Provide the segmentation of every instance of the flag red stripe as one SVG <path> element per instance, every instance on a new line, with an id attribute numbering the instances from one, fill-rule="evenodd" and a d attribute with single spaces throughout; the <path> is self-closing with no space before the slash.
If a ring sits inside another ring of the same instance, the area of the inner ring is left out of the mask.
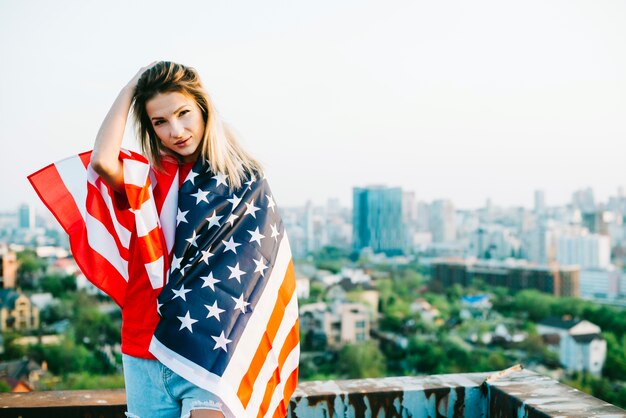
<path id="1" fill-rule="evenodd" d="M 282 284 L 279 290 L 277 300 L 263 336 L 248 369 L 241 382 L 237 393 L 245 409 L 251 398 L 254 384 L 265 362 L 267 355 L 271 350 L 274 339 L 277 333 L 283 318 L 285 308 L 291 299 L 295 290 L 295 285 L 293 265 L 292 261 L 290 261 Z"/>
<path id="2" fill-rule="evenodd" d="M 279 368 L 276 368 L 273 373 L 271 379 L 267 383 L 266 389 L 264 395 L 257 417 L 263 417 L 267 412 L 270 403 L 277 386 L 280 380 L 280 373 Z"/>
<path id="3" fill-rule="evenodd" d="M 287 415 L 288 407 L 291 397 L 295 391 L 297 386 L 298 374 L 298 368 L 296 368 L 290 375 L 285 382 L 283 393 L 284 394 L 283 401 L 279 403 L 273 415 L 273 418 L 283 418 Z"/>
<path id="4" fill-rule="evenodd" d="M 85 168 L 87 168 L 87 167 L 90 162 L 92 151 L 88 151 L 80 154 L 78 156 L 81 160 Z"/>
<path id="5" fill-rule="evenodd" d="M 139 210 L 143 204 L 147 201 L 151 199 L 150 189 L 151 185 L 150 181 L 148 180 L 145 185 L 141 187 L 131 184 L 125 184 L 125 191 L 128 198 L 128 201 L 132 209 Z"/>
<path id="6" fill-rule="evenodd" d="M 278 366 L 281 371 L 288 356 L 291 352 L 299 343 L 299 319 L 297 319 L 294 325 L 290 331 L 282 347 L 278 360 Z"/>
<path id="7" fill-rule="evenodd" d="M 273 374 L 271 379 L 267 384 L 266 390 L 260 408 L 259 416 L 264 416 L 268 410 L 274 393 L 278 384 L 280 381 L 280 374 L 283 368 L 285 362 L 288 356 L 299 343 L 299 322 L 298 319 L 290 331 L 282 348 L 278 360 L 278 365 Z"/>
<path id="8" fill-rule="evenodd" d="M 165 242 L 160 228 L 156 227 L 150 231 L 147 236 L 137 237 L 137 243 L 141 252 L 143 262 L 152 262 L 163 256 L 167 257 L 167 251 Z"/>
<path id="9" fill-rule="evenodd" d="M 73 198 L 67 198 L 70 194 L 63 181 L 55 165 L 52 164 L 32 174 L 28 178 L 36 192 L 42 201 L 55 217 L 68 234 L 84 226 L 84 222 L 82 215 Z"/>
<path id="10" fill-rule="evenodd" d="M 129 255 L 128 249 L 123 245 L 120 240 L 112 219 L 110 211 L 100 192 L 92 184 L 88 183 L 87 186 L 87 193 L 86 208 L 88 213 L 100 221 L 114 240 L 120 255 L 125 260 L 129 260 Z"/>

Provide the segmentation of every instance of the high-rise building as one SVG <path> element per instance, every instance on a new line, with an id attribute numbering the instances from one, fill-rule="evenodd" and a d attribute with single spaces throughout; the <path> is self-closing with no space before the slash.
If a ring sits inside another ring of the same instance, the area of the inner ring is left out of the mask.
<path id="1" fill-rule="evenodd" d="M 18 210 L 18 227 L 21 229 L 27 229 L 31 230 L 35 228 L 35 213 L 34 209 L 32 205 L 26 204 L 21 204 Z"/>
<path id="2" fill-rule="evenodd" d="M 434 243 L 451 242 L 456 241 L 456 217 L 454 205 L 450 200 L 436 200 L 430 205 L 429 212 L 429 226 L 432 237 Z"/>
<path id="3" fill-rule="evenodd" d="M 542 190 L 535 190 L 534 195 L 534 209 L 535 213 L 541 213 L 545 211 L 545 192 Z"/>
<path id="4" fill-rule="evenodd" d="M 402 196 L 402 189 L 398 187 L 392 188 L 381 186 L 372 186 L 353 189 L 353 247 L 356 251 L 369 247 L 375 252 L 383 252 L 389 255 L 403 254 L 405 247 L 405 236 L 402 219 Z"/>
<path id="5" fill-rule="evenodd" d="M 611 263 L 611 246 L 609 236 L 594 234 L 586 234 L 584 235 L 563 235 L 558 238 L 556 258 L 559 263 L 569 265 L 578 265 L 584 269 L 603 269 L 609 267 Z"/>
<path id="6" fill-rule="evenodd" d="M 595 200 L 593 190 L 594 189 L 589 188 L 575 191 L 572 196 L 572 204 L 574 207 L 579 209 L 583 212 L 594 212 L 596 209 Z"/>

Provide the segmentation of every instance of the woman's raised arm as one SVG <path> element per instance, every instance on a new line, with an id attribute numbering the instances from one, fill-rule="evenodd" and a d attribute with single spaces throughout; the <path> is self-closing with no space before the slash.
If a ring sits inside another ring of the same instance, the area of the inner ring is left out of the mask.
<path id="1" fill-rule="evenodd" d="M 91 164 L 94 169 L 110 187 L 117 191 L 123 191 L 124 187 L 123 180 L 123 170 L 122 163 L 118 158 L 134 91 L 140 76 L 156 62 L 140 69 L 127 85 L 121 90 L 106 116 L 97 134 L 91 159 Z"/>

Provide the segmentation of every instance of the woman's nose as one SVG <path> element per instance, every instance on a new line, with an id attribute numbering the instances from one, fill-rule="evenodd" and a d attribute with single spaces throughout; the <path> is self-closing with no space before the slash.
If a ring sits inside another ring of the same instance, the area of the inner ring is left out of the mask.
<path id="1" fill-rule="evenodd" d="M 175 138 L 181 137 L 184 131 L 184 128 L 182 124 L 178 122 L 172 122 L 170 126 L 171 126 L 171 136 Z"/>

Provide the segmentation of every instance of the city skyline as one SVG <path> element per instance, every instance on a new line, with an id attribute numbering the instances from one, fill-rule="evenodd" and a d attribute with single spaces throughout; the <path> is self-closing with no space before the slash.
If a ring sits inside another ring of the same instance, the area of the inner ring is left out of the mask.
<path id="1" fill-rule="evenodd" d="M 519 5 L 483 0 L 465 4 L 365 1 L 294 3 L 275 0 L 261 4 L 246 2 L 245 7 L 219 2 L 191 2 L 176 10 L 166 1 L 97 4 L 68 0 L 53 2 L 0 2 L 0 37 L 11 42 L 0 43 L 0 51 L 8 64 L 0 68 L 0 122 L 4 149 L 0 156 L 0 211 L 38 201 L 25 176 L 52 162 L 91 148 L 100 124 L 119 90 L 139 68 L 156 59 L 170 59 L 196 67 L 223 117 L 238 130 L 246 147 L 264 163 L 278 205 L 322 204 L 329 198 L 338 198 L 343 206 L 351 206 L 352 188 L 378 184 L 415 191 L 417 200 L 451 199 L 458 208 L 481 208 L 489 198 L 495 205 L 532 207 L 534 189 L 544 190 L 548 207 L 567 204 L 575 190 L 593 187 L 598 201 L 604 201 L 626 183 L 623 179 L 626 98 L 625 2 L 529 1 Z M 137 150 L 130 125 L 123 146 Z M 171 20 L 177 14 L 182 25 Z"/>

